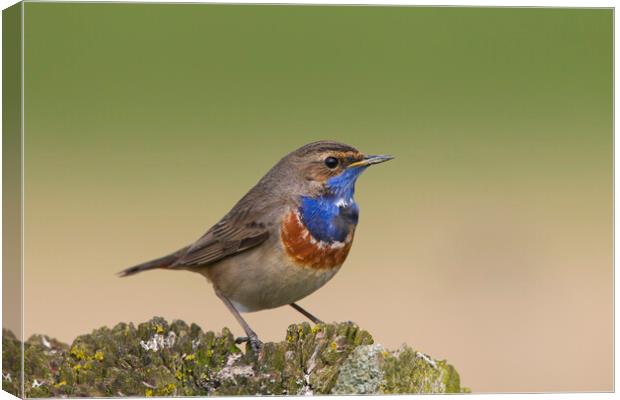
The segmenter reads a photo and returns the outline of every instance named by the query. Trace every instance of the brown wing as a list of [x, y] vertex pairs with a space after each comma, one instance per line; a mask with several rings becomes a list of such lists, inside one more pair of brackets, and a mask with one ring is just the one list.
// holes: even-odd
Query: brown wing
[[188, 248], [187, 252], [183, 255], [174, 263], [173, 267], [180, 266], [191, 266], [208, 265], [216, 262], [226, 257], [246, 250], [254, 247], [262, 243], [269, 237], [269, 233], [264, 223], [257, 222], [255, 218], [251, 218], [252, 213], [246, 209], [241, 212], [234, 210], [215, 225], [204, 235], [196, 242]]

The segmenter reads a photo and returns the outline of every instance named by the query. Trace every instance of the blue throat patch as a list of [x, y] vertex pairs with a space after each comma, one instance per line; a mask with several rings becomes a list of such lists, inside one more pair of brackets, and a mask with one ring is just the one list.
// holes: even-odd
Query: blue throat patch
[[317, 240], [329, 243], [337, 242], [344, 242], [349, 233], [354, 229], [358, 221], [359, 210], [354, 198], [355, 184], [356, 180], [366, 167], [356, 167], [346, 170], [339, 175], [331, 178], [327, 181], [328, 193], [317, 197], [302, 197], [299, 209], [302, 221], [312, 236]]

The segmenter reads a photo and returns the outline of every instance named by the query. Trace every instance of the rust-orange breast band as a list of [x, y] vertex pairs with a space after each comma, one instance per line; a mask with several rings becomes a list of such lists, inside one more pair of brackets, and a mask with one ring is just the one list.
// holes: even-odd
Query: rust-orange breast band
[[281, 225], [281, 241], [286, 252], [297, 264], [301, 266], [319, 269], [329, 269], [341, 266], [345, 260], [349, 252], [355, 230], [351, 230], [344, 242], [335, 242], [329, 243], [316, 240], [312, 236], [301, 220], [297, 211], [291, 210], [284, 218]]

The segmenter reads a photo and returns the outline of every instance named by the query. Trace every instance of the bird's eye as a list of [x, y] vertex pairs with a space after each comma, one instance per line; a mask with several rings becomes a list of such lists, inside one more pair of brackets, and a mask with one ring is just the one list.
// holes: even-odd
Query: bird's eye
[[325, 158], [325, 164], [328, 168], [332, 169], [337, 167], [339, 163], [339, 160], [335, 157], [330, 157], [332, 156]]

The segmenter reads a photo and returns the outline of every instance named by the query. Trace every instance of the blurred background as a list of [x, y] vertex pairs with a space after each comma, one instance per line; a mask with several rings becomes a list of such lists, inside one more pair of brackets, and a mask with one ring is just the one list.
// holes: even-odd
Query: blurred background
[[[373, 334], [376, 341], [394, 349], [404, 343], [456, 365], [464, 385], [476, 392], [551, 391], [612, 391], [612, 9], [471, 8], [25, 3], [25, 334], [44, 333], [64, 341], [103, 325], [144, 321], [155, 315], [197, 323], [207, 330], [241, 329], [202, 277], [186, 272], [156, 271], [121, 280], [116, 271], [168, 253], [197, 239], [226, 212], [282, 155], [308, 142], [324, 138], [342, 141], [369, 153], [395, 154], [396, 160], [369, 170], [357, 183], [357, 198], [362, 213], [354, 247], [342, 270], [324, 288], [299, 303], [327, 321], [353, 320]], [[289, 307], [246, 315], [263, 340], [283, 340], [286, 326], [303, 319]]]

